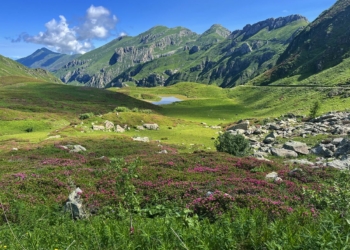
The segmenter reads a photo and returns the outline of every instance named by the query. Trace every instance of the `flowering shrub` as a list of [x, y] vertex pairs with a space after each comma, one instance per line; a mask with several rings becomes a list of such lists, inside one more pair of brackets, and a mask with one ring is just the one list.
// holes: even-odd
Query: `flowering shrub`
[[206, 217], [210, 219], [211, 220], [213, 220], [217, 218], [227, 211], [233, 209], [234, 202], [235, 200], [233, 197], [226, 193], [217, 190], [216, 192], [210, 193], [207, 194], [207, 197], [197, 198], [187, 205], [188, 208], [191, 209], [197, 214], [201, 217]]

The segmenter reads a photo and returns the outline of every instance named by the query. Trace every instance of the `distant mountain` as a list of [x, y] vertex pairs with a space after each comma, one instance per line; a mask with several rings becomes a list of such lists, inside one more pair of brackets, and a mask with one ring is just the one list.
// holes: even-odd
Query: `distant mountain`
[[241, 30], [237, 30], [231, 33], [226, 29], [219, 25], [214, 25], [200, 36], [193, 42], [187, 44], [184, 49], [168, 57], [155, 59], [149, 62], [130, 68], [112, 80], [107, 86], [119, 86], [126, 82], [134, 82], [139, 86], [145, 86], [168, 85], [176, 83], [180, 81], [187, 81], [214, 84], [224, 87], [229, 87], [244, 84], [256, 76], [271, 68], [275, 65], [277, 60], [292, 40], [308, 23], [306, 19], [299, 15], [292, 15], [275, 19], [271, 18], [251, 25], [247, 25]]
[[17, 63], [18, 62], [30, 68], [40, 68], [45, 69], [50, 71], [54, 71], [62, 67], [66, 64], [78, 57], [81, 55], [79, 54], [73, 55], [69, 55], [57, 53], [52, 51], [45, 48], [42, 48], [37, 50], [32, 54], [26, 57], [17, 60]]
[[62, 83], [60, 80], [49, 72], [43, 69], [30, 69], [17, 62], [5, 57], [0, 55], [0, 85], [8, 83], [12, 83], [20, 81], [23, 82], [45, 82]]
[[199, 35], [183, 27], [169, 28], [162, 26], [155, 27], [135, 37], [120, 37], [101, 47], [82, 55], [55, 72], [56, 76], [66, 83], [77, 83], [100, 88], [114, 86], [123, 86], [127, 84], [135, 84], [139, 86], [152, 86], [173, 84], [180, 81], [187, 81], [207, 83], [227, 87], [243, 84], [268, 69], [272, 68], [289, 43], [308, 23], [306, 19], [298, 14], [286, 17], [273, 18], [251, 25], [247, 25], [241, 30], [231, 32], [220, 25], [215, 24], [204, 33]]
[[101, 47], [87, 53], [79, 57], [66, 65], [55, 73], [64, 83], [77, 82], [82, 83], [86, 85], [101, 88], [105, 87], [115, 77], [131, 67], [145, 63], [161, 57], [168, 57], [176, 53], [184, 48], [186, 44], [193, 42], [199, 37], [199, 35], [183, 27], [169, 28], [162, 26], [157, 26], [135, 37], [126, 36], [120, 37]]
[[[294, 85], [298, 82], [313, 84], [325, 84], [323, 79], [326, 75], [322, 73], [327, 71], [328, 78], [337, 78], [339, 82], [333, 82], [335, 84], [350, 83], [349, 74], [344, 74], [343, 78], [337, 77], [346, 71], [349, 66], [348, 58], [350, 58], [350, 31], [349, 27], [350, 19], [350, 0], [338, 0], [331, 8], [323, 12], [315, 21], [310, 24], [294, 38], [287, 48], [277, 61], [277, 66], [264, 74], [254, 81], [254, 84], [261, 84], [266, 85], [282, 78], [295, 76], [293, 81], [289, 81]], [[315, 75], [306, 82], [304, 79]], [[331, 67], [337, 66], [337, 71]], [[316, 75], [323, 75], [323, 77], [316, 77]], [[341, 66], [344, 62], [348, 65]], [[326, 80], [327, 83], [333, 83], [330, 81]], [[284, 81], [287, 85], [288, 81]]]

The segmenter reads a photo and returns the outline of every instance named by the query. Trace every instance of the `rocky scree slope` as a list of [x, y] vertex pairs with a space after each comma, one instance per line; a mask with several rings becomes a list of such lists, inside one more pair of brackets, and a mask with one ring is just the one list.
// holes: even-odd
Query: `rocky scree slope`
[[[241, 134], [250, 140], [254, 153], [252, 156], [261, 159], [272, 155], [284, 158], [295, 158], [287, 161], [315, 166], [323, 166], [332, 167], [340, 169], [350, 169], [350, 141], [348, 137], [350, 133], [350, 112], [331, 112], [306, 122], [297, 121], [297, 118], [302, 118], [291, 114], [286, 115], [280, 118], [276, 118], [265, 125], [250, 125], [248, 120], [242, 121], [226, 130], [227, 133], [237, 134]], [[304, 137], [303, 138], [318, 136], [322, 135], [327, 138], [316, 145], [310, 145], [296, 140], [296, 138]], [[296, 159], [300, 156], [314, 154], [318, 156], [315, 162], [311, 162], [304, 159]], [[286, 142], [281, 144], [281, 140]]]

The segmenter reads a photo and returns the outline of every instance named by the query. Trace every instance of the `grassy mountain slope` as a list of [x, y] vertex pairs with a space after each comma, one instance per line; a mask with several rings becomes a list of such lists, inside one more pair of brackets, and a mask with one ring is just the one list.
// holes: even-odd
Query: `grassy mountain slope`
[[[343, 84], [348, 82], [348, 74], [343, 74], [343, 78], [339, 79], [338, 73], [338, 69], [332, 70], [332, 67], [343, 63], [348, 65], [347, 59], [350, 55], [350, 32], [347, 25], [350, 21], [350, 0], [339, 0], [329, 9], [323, 12], [315, 21], [310, 24], [297, 36], [293, 40], [285, 51], [278, 60], [277, 66], [255, 80], [253, 84], [269, 84], [276, 81], [281, 84], [302, 84], [308, 82], [315, 85], [330, 84]], [[331, 83], [326, 81], [324, 82], [322, 77], [316, 77], [307, 78], [315, 74], [321, 74], [319, 73], [336, 76], [337, 80]], [[289, 77], [288, 81], [278, 81], [286, 77]], [[348, 68], [345, 65], [339, 67]], [[328, 73], [321, 73], [325, 71]]]
[[41, 48], [36, 51], [32, 54], [24, 58], [19, 59], [16, 61], [30, 68], [40, 68], [45, 69], [50, 71], [54, 71], [62, 67], [66, 64], [78, 57], [80, 56], [79, 54], [71, 55], [62, 54], [54, 52], [51, 51], [45, 48]]
[[19, 63], [7, 58], [0, 55], [0, 86], [4, 84], [19, 82], [49, 82], [62, 83], [60, 80], [47, 71], [42, 69], [30, 69], [26, 67]]
[[117, 75], [121, 73], [130, 67], [150, 61], [156, 58], [168, 56], [183, 48], [186, 44], [196, 40], [199, 35], [183, 27], [169, 28], [162, 26], [157, 26], [135, 37], [121, 37], [103, 46], [85, 54], [65, 66], [60, 70], [54, 73], [67, 83], [75, 81], [89, 86], [98, 87], [103, 87]]
[[282, 54], [287, 45], [300, 29], [307, 25], [307, 20], [299, 15], [293, 15], [288, 17], [275, 19], [269, 19], [252, 25], [248, 25], [241, 30], [234, 31], [228, 37], [223, 27], [216, 24], [203, 34], [185, 50], [165, 58], [159, 58], [143, 64], [134, 67], [127, 70], [113, 80], [109, 86], [115, 85], [119, 86], [124, 82], [130, 83], [134, 81], [138, 86], [145, 86], [168, 85], [181, 81], [185, 81], [198, 82], [218, 85], [222, 87], [230, 87], [243, 84], [257, 75], [274, 66], [280, 54]]

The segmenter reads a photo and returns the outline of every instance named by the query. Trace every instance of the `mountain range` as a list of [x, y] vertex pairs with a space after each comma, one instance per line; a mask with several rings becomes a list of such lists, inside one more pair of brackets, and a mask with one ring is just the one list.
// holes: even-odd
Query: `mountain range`
[[[272, 18], [253, 24], [249, 24], [241, 29], [232, 32], [218, 24], [211, 26], [207, 31], [200, 35], [184, 27], [169, 28], [164, 26], [157, 26], [135, 37], [127, 36], [120, 37], [99, 48], [82, 55], [65, 55], [53, 52], [43, 48], [35, 52], [31, 56], [17, 60], [28, 67], [39, 67], [49, 70], [63, 82], [67, 84], [76, 84], [100, 88], [132, 85], [149, 87], [171, 85], [181, 81], [186, 81], [217, 85], [221, 87], [231, 87], [247, 84], [261, 85], [278, 84], [288, 85], [293, 84], [313, 84], [317, 85], [330, 84], [344, 84], [348, 82], [347, 73], [350, 44], [350, 32], [346, 25], [350, 19], [350, 0], [339, 0], [330, 9], [325, 11], [313, 22], [309, 23], [306, 18], [300, 15], [291, 15], [286, 17]], [[338, 74], [340, 70], [344, 74]]]
[[30, 68], [40, 68], [52, 71], [58, 70], [66, 64], [78, 57], [82, 55], [79, 54], [69, 55], [58, 53], [51, 51], [46, 48], [41, 48], [36, 51], [32, 54], [26, 57], [16, 60], [20, 63]]

